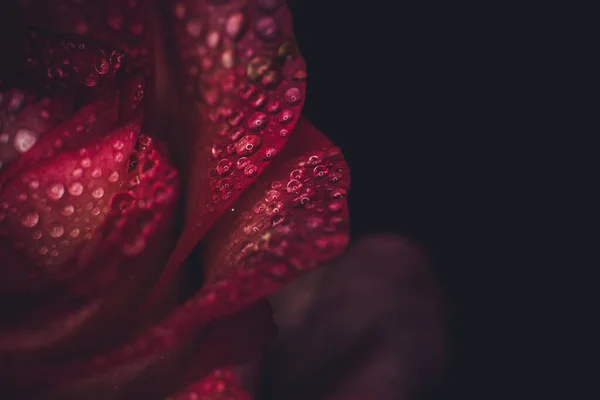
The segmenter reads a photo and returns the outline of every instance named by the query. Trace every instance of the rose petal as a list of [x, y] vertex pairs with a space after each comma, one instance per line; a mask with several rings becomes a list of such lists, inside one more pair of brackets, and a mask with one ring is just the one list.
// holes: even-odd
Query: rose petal
[[[216, 269], [212, 263], [208, 273], [209, 283], [166, 318], [134, 339], [107, 354], [83, 361], [79, 364], [49, 367], [35, 376], [45, 376], [49, 382], [63, 382], [106, 373], [128, 365], [140, 363], [147, 364], [149, 360], [174, 349], [215, 320], [243, 310], [274, 291], [303, 271], [316, 267], [318, 263], [335, 256], [345, 249], [348, 238], [347, 206], [345, 198], [349, 185], [348, 170], [340, 152], [317, 130], [305, 120], [300, 121], [298, 134], [279, 160], [258, 180], [256, 189], [236, 203], [234, 212], [222, 219], [208, 238], [210, 244], [224, 243], [224, 235], [233, 239], [232, 245], [214, 253], [208, 253], [207, 262], [225, 261], [225, 269]], [[258, 201], [263, 199], [268, 192], [272, 201], [284, 203], [279, 214], [267, 215], [267, 209], [251, 221], [246, 218]], [[218, 345], [202, 347], [220, 349], [237, 348], [239, 328], [235, 328], [236, 335], [218, 334]], [[254, 241], [255, 250], [238, 259], [234, 255], [243, 241]], [[270, 226], [260, 233], [246, 230], [246, 222], [270, 221]], [[208, 359], [220, 365], [233, 355], [203, 358], [201, 366], [207, 366]], [[298, 181], [303, 187], [293, 182], [294, 190], [287, 191], [289, 181]], [[276, 200], [271, 191], [285, 190]]]
[[282, 148], [299, 118], [305, 94], [305, 65], [294, 44], [290, 13], [288, 7], [278, 2], [266, 7], [264, 2], [252, 1], [247, 5], [235, 1], [215, 2], [191, 1], [175, 2], [169, 11], [170, 23], [175, 39], [177, 55], [171, 58], [177, 60], [181, 83], [191, 103], [188, 107], [194, 109], [191, 114], [196, 115], [194, 145], [185, 136], [178, 140], [187, 149], [193, 147], [192, 161], [183, 165], [192, 165], [191, 170], [182, 171], [188, 182], [186, 226], [157, 286], [157, 292], [171, 277], [189, 253], [217, 219], [262, 172]]
[[[135, 317], [135, 311], [156, 278], [173, 246], [173, 207], [177, 198], [177, 175], [162, 154], [155, 149], [146, 137], [142, 137], [137, 144], [117, 145], [118, 150], [137, 147], [135, 164], [129, 161], [122, 176], [127, 176], [127, 168], [138, 172], [131, 182], [120, 182], [124, 188], [111, 197], [106, 216], [86, 244], [80, 247], [76, 257], [65, 264], [65, 268], [76, 268], [74, 276], [58, 295], [58, 300], [50, 295], [50, 304], [37, 304], [33, 311], [38, 313], [30, 317], [36, 329], [13, 329], [9, 332], [0, 331], [0, 349], [13, 352], [53, 346], [45, 351], [62, 361], [85, 356], [91, 351], [103, 353], [149, 324]], [[27, 362], [24, 357], [15, 356], [8, 380], [14, 385], [25, 379], [32, 388], [49, 378], [53, 384], [65, 383], [46, 371], [37, 373], [33, 365], [48, 365], [48, 354], [34, 355], [35, 363]], [[100, 300], [100, 305], [73, 326], [72, 320], [79, 311], [69, 315], [70, 309], [64, 305], [75, 300], [92, 302]], [[52, 328], [49, 318], [56, 314], [60, 316], [58, 329]], [[173, 299], [168, 299], [164, 306], [173, 307]], [[82, 235], [87, 226], [82, 229], [78, 237]], [[119, 322], [128, 319], [128, 325]], [[121, 356], [129, 351], [125, 349]], [[59, 310], [49, 309], [53, 306]], [[88, 150], [91, 159], [93, 154]]]
[[[258, 268], [267, 273], [266, 264], [273, 263], [276, 269], [282, 263], [299, 270], [310, 269], [325, 260], [340, 253], [346, 246], [348, 239], [348, 213], [346, 197], [350, 182], [348, 168], [338, 148], [334, 147], [328, 139], [305, 119], [301, 119], [295, 135], [290, 141], [290, 149], [286, 149], [265, 174], [258, 179], [252, 191], [242, 197], [217, 223], [203, 242], [205, 274], [208, 282], [223, 279], [244, 268]], [[290, 273], [282, 269], [270, 271], [273, 275]]]

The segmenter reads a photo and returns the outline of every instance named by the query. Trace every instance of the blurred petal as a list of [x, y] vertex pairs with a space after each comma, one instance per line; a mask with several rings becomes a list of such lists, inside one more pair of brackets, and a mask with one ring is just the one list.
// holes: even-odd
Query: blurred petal
[[253, 400], [237, 383], [232, 370], [228, 369], [225, 370], [219, 369], [212, 372], [201, 380], [185, 389], [185, 390], [173, 396], [169, 396], [167, 400], [187, 400], [194, 399], [211, 400], [215, 399], [242, 400]]
[[[153, 20], [153, 13], [156, 7], [156, 2], [152, 0], [114, 0], [92, 1], [52, 0], [22, 0], [17, 2], [20, 14], [19, 18], [27, 24], [56, 33], [85, 36], [123, 51], [127, 54], [126, 70], [130, 71], [137, 68], [152, 66]], [[98, 71], [100, 76], [104, 70], [102, 66]]]
[[178, 137], [182, 157], [192, 150], [191, 159], [186, 158], [182, 172], [188, 184], [186, 202], [186, 225], [175, 250], [157, 286], [157, 291], [167, 282], [193, 248], [218, 218], [263, 171], [282, 149], [300, 116], [305, 90], [305, 70], [304, 63], [295, 46], [289, 9], [279, 2], [252, 1], [248, 2], [184, 0], [172, 4], [168, 11], [167, 26], [175, 41], [174, 54], [168, 54], [167, 58], [173, 61], [179, 74], [177, 82], [185, 91], [186, 103], [181, 105], [183, 111], [195, 116], [192, 122], [191, 135]]
[[262, 389], [258, 400], [280, 399], [411, 399], [420, 398], [435, 381], [441, 371], [444, 355], [444, 333], [440, 293], [428, 267], [427, 260], [415, 245], [400, 237], [379, 235], [363, 238], [342, 257], [322, 268], [297, 280], [271, 298], [280, 332], [263, 365]]

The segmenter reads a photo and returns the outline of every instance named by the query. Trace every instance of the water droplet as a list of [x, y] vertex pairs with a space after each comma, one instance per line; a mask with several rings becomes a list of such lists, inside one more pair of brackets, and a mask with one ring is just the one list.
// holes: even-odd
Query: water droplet
[[269, 16], [265, 16], [257, 20], [255, 27], [257, 33], [260, 38], [267, 41], [271, 41], [275, 39], [279, 36], [280, 30], [278, 24], [274, 18]]
[[56, 222], [52, 224], [51, 223], [49, 230], [50, 236], [54, 237], [55, 238], [59, 238], [63, 236], [64, 232], [64, 227], [61, 223]]
[[213, 49], [217, 47], [219, 43], [220, 39], [220, 36], [218, 32], [214, 31], [212, 31], [207, 35], [206, 42], [208, 47]]
[[33, 181], [29, 182], [29, 188], [33, 190], [37, 189], [39, 186], [39, 181], [35, 180], [31, 180]]
[[116, 150], [122, 150], [124, 146], [124, 143], [122, 141], [118, 140], [113, 143], [113, 148]]
[[99, 81], [99, 77], [97, 73], [95, 72], [91, 72], [86, 78], [84, 84], [89, 87], [94, 87], [98, 85]]
[[92, 170], [91, 175], [94, 178], [98, 178], [102, 176], [102, 172], [101, 168], [97, 167], [96, 167]]
[[287, 89], [284, 95], [284, 98], [286, 102], [290, 105], [295, 105], [299, 103], [302, 99], [302, 94], [300, 90], [297, 88], [294, 87]]
[[214, 159], [220, 159], [223, 154], [225, 150], [221, 145], [216, 144], [212, 146], [211, 153]]
[[21, 218], [21, 222], [23, 226], [30, 228], [34, 227], [38, 223], [39, 219], [39, 214], [34, 211], [30, 211], [32, 212], [25, 213]]
[[193, 38], [199, 38], [202, 33], [202, 29], [203, 27], [201, 21], [198, 19], [192, 19], [187, 22], [186, 27], [186, 31], [189, 36]]
[[346, 197], [347, 193], [346, 190], [345, 190], [341, 188], [336, 188], [331, 191], [330, 196], [333, 199], [340, 199]]
[[313, 171], [313, 176], [318, 179], [326, 177], [329, 172], [329, 169], [324, 165], [319, 165], [315, 167]]
[[62, 214], [66, 216], [71, 216], [74, 212], [74, 208], [72, 205], [68, 205], [63, 208]]
[[48, 248], [47, 247], [42, 245], [38, 248], [38, 252], [42, 255], [43, 255], [47, 254], [48, 250]]
[[271, 188], [275, 190], [277, 190], [281, 188], [282, 187], [282, 183], [279, 181], [273, 181], [271, 184]]
[[258, 109], [262, 108], [265, 104], [267, 99], [267, 96], [263, 93], [258, 93], [254, 99], [250, 102], [250, 106], [254, 108], [254, 109]]
[[104, 189], [101, 187], [96, 187], [92, 192], [92, 196], [97, 199], [101, 198], [104, 194]]
[[343, 208], [343, 202], [340, 200], [332, 200], [328, 205], [328, 209], [332, 212], [336, 213], [340, 212]]
[[275, 113], [279, 112], [281, 105], [280, 101], [274, 100], [270, 102], [267, 107], [267, 111], [271, 114], [275, 114]]
[[287, 137], [289, 134], [289, 130], [284, 128], [279, 131], [279, 135], [282, 137]]
[[115, 161], [118, 162], [123, 162], [124, 158], [124, 154], [121, 152], [117, 152], [114, 157]]
[[244, 175], [248, 177], [254, 176], [258, 171], [258, 167], [256, 165], [252, 164], [248, 164], [244, 169]]
[[47, 189], [46, 193], [49, 199], [53, 200], [57, 200], [61, 198], [63, 195], [65, 191], [64, 185], [58, 182], [57, 182], [50, 184]]
[[80, 230], [77, 228], [75, 228], [71, 230], [69, 234], [70, 234], [71, 237], [75, 237], [74, 238], [79, 236], [80, 234]]
[[19, 90], [18, 90], [13, 91], [13, 92], [9, 102], [7, 106], [7, 110], [12, 113], [15, 113], [19, 111], [25, 104], [25, 94]]
[[254, 131], [258, 131], [265, 128], [266, 127], [268, 122], [268, 118], [267, 114], [261, 112], [257, 112], [253, 114], [252, 114], [248, 120], [248, 126], [250, 130]]
[[271, 59], [264, 56], [256, 56], [248, 63], [246, 72], [247, 76], [251, 81], [255, 81], [262, 76], [268, 71], [272, 64]]
[[265, 200], [268, 202], [272, 202], [277, 200], [281, 197], [281, 193], [279, 191], [275, 190], [271, 190], [266, 193]]
[[246, 135], [237, 142], [235, 150], [238, 155], [245, 156], [255, 153], [260, 145], [262, 141], [260, 137], [255, 135]]
[[256, 214], [260, 214], [261, 212], [265, 211], [266, 207], [266, 206], [264, 203], [260, 202], [254, 205], [253, 209]]
[[39, 240], [42, 236], [42, 232], [39, 230], [32, 232], [32, 238], [35, 240]]
[[292, 121], [294, 117], [294, 112], [290, 110], [283, 110], [279, 113], [278, 118], [278, 122], [282, 124], [286, 124]]
[[272, 146], [267, 146], [269, 147], [265, 147], [261, 152], [261, 158], [266, 161], [269, 160], [273, 159], [276, 155], [277, 154], [277, 150], [276, 148]]
[[232, 163], [227, 159], [223, 159], [218, 162], [216, 166], [216, 170], [218, 175], [223, 176], [227, 174], [230, 170]]
[[291, 172], [289, 176], [291, 181], [292, 180], [300, 180], [304, 178], [304, 171], [301, 169], [296, 169], [292, 171]]
[[236, 164], [236, 165], [238, 169], [243, 169], [250, 163], [250, 159], [246, 157], [242, 157], [240, 158], [239, 158]]
[[74, 182], [70, 184], [68, 188], [69, 193], [73, 196], [78, 196], [82, 194], [83, 190], [84, 189], [82, 184], [79, 182]]
[[235, 13], [230, 15], [227, 20], [225, 26], [225, 30], [228, 36], [234, 40], [237, 40], [240, 36], [242, 32], [244, 27], [245, 21], [244, 15], [240, 12]]
[[59, 251], [55, 249], [54, 249], [52, 250], [51, 250], [49, 254], [50, 254], [51, 257], [57, 257], [59, 255]]
[[112, 171], [109, 175], [108, 177], [108, 181], [112, 183], [117, 182], [119, 178], [119, 173], [117, 171]]
[[89, 158], [85, 158], [81, 160], [81, 166], [85, 168], [89, 168], [91, 165], [91, 159]]
[[186, 9], [185, 5], [181, 3], [177, 3], [174, 7], [174, 12], [175, 16], [179, 19], [183, 19], [184, 18], [186, 13]]
[[297, 180], [290, 180], [287, 185], [286, 188], [287, 192], [290, 193], [297, 192], [303, 186], [301, 182]]
[[78, 168], [74, 170], [73, 169], [72, 176], [75, 178], [80, 178], [83, 174], [83, 170], [80, 168]]
[[15, 148], [18, 152], [23, 153], [27, 152], [37, 141], [37, 135], [34, 131], [24, 128], [20, 128], [22, 129], [18, 129], [14, 137], [13, 142]]
[[95, 69], [98, 74], [103, 75], [109, 72], [110, 66], [109, 60], [105, 57], [101, 57], [95, 65]]

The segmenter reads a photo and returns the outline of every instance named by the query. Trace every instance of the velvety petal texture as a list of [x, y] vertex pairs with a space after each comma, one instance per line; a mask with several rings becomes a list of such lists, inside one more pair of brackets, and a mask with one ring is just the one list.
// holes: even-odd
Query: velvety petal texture
[[251, 395], [239, 386], [233, 367], [257, 358], [277, 333], [266, 297], [300, 274], [343, 252], [349, 240], [347, 196], [350, 182], [349, 169], [339, 149], [300, 115], [306, 92], [306, 66], [295, 43], [289, 8], [280, 0], [17, 0], [0, 5], [0, 51], [7, 56], [0, 61], [0, 260], [0, 363], [9, 367], [0, 372], [0, 395], [9, 398], [54, 399], [169, 398], [174, 399], [252, 399]]

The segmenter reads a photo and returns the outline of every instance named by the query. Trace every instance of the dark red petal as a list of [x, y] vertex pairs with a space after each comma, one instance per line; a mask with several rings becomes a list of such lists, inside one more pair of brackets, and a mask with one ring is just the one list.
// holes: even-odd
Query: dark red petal
[[[64, 382], [66, 376], [72, 378], [107, 373], [127, 364], [142, 362], [173, 349], [216, 319], [226, 317], [246, 308], [268, 295], [299, 274], [342, 252], [348, 241], [348, 218], [346, 196], [349, 185], [349, 172], [339, 150], [305, 119], [300, 121], [298, 131], [280, 159], [257, 181], [255, 190], [249, 192], [234, 205], [234, 211], [220, 220], [208, 239], [209, 246], [223, 246], [222, 250], [208, 253], [210, 282], [169, 316], [127, 344], [91, 361], [87, 360], [80, 365], [57, 366], [46, 372], [48, 379]], [[224, 349], [227, 354], [229, 347], [239, 349], [239, 327], [233, 335], [220, 334], [202, 348]], [[233, 354], [207, 358], [219, 365], [236, 355]], [[254, 205], [263, 200], [268, 208], [258, 213], [254, 213]], [[269, 223], [261, 230], [253, 231], [259, 222]], [[242, 246], [246, 249], [239, 258], [235, 257]], [[215, 268], [220, 259], [224, 264], [224, 268]], [[272, 206], [282, 203], [277, 214]], [[253, 329], [263, 329], [261, 324]], [[205, 357], [202, 365], [207, 366]], [[225, 277], [216, 281], [216, 277]]]
[[[152, 13], [157, 5], [154, 1], [142, 0], [116, 0], [94, 1], [52, 0], [29, 0], [19, 2], [20, 18], [28, 24], [52, 32], [78, 35], [92, 38], [101, 43], [123, 50], [127, 56], [126, 70], [130, 71], [138, 67], [147, 68], [152, 66]], [[101, 64], [99, 72], [105, 70], [105, 65]]]
[[295, 46], [289, 8], [277, 1], [268, 6], [259, 0], [246, 3], [230, 1], [216, 2], [188, 0], [175, 3], [169, 11], [170, 23], [177, 44], [176, 57], [183, 87], [192, 104], [192, 114], [196, 115], [193, 142], [182, 136], [179, 143], [187, 149], [193, 147], [192, 168], [187, 173], [187, 215], [185, 229], [158, 285], [158, 289], [167, 282], [185, 258], [216, 220], [263, 171], [281, 150], [299, 118], [305, 94], [305, 65]]
[[208, 375], [199, 381], [191, 385], [183, 391], [175, 395], [169, 397], [168, 400], [188, 400], [192, 399], [213, 400], [225, 398], [229, 400], [251, 400], [252, 398], [247, 392], [238, 385], [234, 372], [230, 369], [218, 369], [213, 371]]
[[[135, 311], [151, 286], [173, 247], [173, 207], [176, 201], [177, 187], [177, 175], [160, 152], [155, 149], [146, 137], [142, 137], [138, 142], [139, 150], [133, 152], [134, 158], [126, 157], [124, 176], [131, 176], [127, 170], [134, 169], [132, 180], [122, 183], [123, 188], [111, 197], [105, 192], [108, 210], [102, 223], [95, 227], [91, 223], [81, 228], [78, 237], [90, 228], [97, 228], [79, 249], [75, 258], [64, 264], [64, 269], [75, 268], [72, 279], [44, 304], [36, 304], [28, 311], [30, 315], [19, 316], [27, 325], [0, 330], [0, 350], [13, 353], [46, 348], [44, 353], [23, 355], [19, 353], [9, 358], [5, 365], [14, 364], [10, 371], [0, 372], [0, 377], [20, 386], [25, 381], [33, 390], [37, 384], [48, 380], [57, 385], [66, 381], [55, 378], [60, 369], [52, 367], [53, 374], [31, 366], [55, 365], [57, 361], [61, 364], [66, 360], [106, 351], [147, 326], [147, 322], [137, 320]], [[74, 212], [73, 216], [92, 219], [94, 208], [86, 207], [80, 213]], [[94, 307], [78, 321], [74, 321], [81, 309], [87, 308]], [[116, 150], [121, 151], [133, 145], [118, 144]], [[83, 174], [88, 174], [95, 167], [91, 166]], [[107, 145], [117, 143], [106, 139]], [[89, 370], [76, 368], [79, 373]], [[126, 348], [121, 356], [132, 349]], [[114, 140], [116, 133], [108, 137]], [[58, 320], [60, 326], [53, 327]]]

